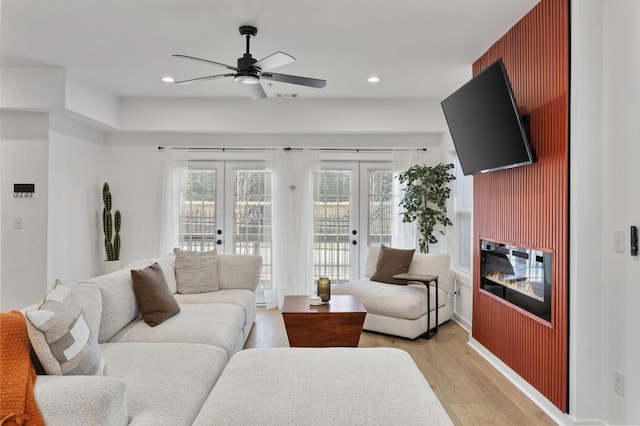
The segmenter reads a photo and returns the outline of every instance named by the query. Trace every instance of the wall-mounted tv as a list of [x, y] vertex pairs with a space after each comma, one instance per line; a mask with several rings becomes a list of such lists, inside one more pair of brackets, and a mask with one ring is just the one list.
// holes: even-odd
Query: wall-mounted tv
[[441, 103], [464, 175], [470, 175], [530, 164], [536, 161], [535, 155], [528, 141], [522, 119], [519, 113], [504, 64], [500, 58], [448, 97]]

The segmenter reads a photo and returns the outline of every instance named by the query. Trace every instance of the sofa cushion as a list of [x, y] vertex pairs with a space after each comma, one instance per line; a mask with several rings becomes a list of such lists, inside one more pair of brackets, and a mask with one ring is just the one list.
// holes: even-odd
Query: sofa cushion
[[209, 345], [169, 343], [109, 343], [101, 345], [108, 366], [107, 375], [119, 378], [126, 383], [126, 393], [128, 412], [131, 425], [191, 425], [226, 364], [227, 356], [223, 349]]
[[178, 293], [185, 294], [201, 293], [215, 291], [219, 291], [218, 274], [218, 264], [217, 251], [215, 250], [204, 252], [189, 252], [176, 248], [174, 249], [175, 259], [175, 266], [177, 289]]
[[243, 327], [245, 323], [245, 311], [240, 306], [224, 303], [213, 303], [209, 304], [189, 304], [181, 305], [181, 312], [155, 327], [151, 327], [142, 320], [132, 322], [111, 339], [111, 342], [174, 343], [199, 343], [213, 345], [224, 348], [229, 357], [238, 350], [238, 340], [243, 337]]
[[169, 289], [160, 265], [157, 262], [152, 265], [140, 270], [131, 270], [134, 292], [143, 318], [146, 323], [153, 327], [181, 311], [179, 306]]
[[26, 311], [27, 328], [34, 351], [46, 372], [51, 375], [102, 375], [104, 364], [97, 339], [93, 332], [80, 303], [69, 287], [64, 286], [57, 280], [54, 289], [48, 293], [38, 311]]
[[83, 282], [82, 284], [91, 284], [97, 286], [100, 290], [102, 301], [102, 315], [100, 323], [100, 331], [98, 337], [98, 341], [102, 343], [106, 342], [110, 339], [119, 331], [129, 323], [139, 316], [139, 312], [133, 288], [130, 269], [141, 269], [152, 264], [152, 260], [140, 260], [132, 263], [122, 269], [109, 274], [96, 277]]
[[393, 276], [399, 274], [408, 272], [415, 250], [416, 249], [411, 249], [407, 250], [390, 248], [385, 246], [381, 246], [379, 256], [376, 265], [376, 269], [370, 279], [376, 281], [385, 283], [402, 285], [406, 284], [406, 281], [394, 279]]
[[[439, 279], [439, 288], [448, 293], [454, 292], [454, 273], [451, 269], [450, 260], [450, 256], [445, 253], [431, 253], [427, 254], [421, 253], [414, 253], [408, 273], [417, 274], [438, 275]], [[369, 278], [375, 272], [375, 268], [380, 251], [380, 247], [368, 247], [366, 253], [365, 262], [363, 266], [364, 272], [363, 276]]]
[[448, 254], [432, 253], [429, 254], [415, 253], [408, 272], [412, 274], [438, 275], [438, 288], [447, 293], [453, 293], [454, 289], [454, 273], [450, 265], [450, 257]]
[[[427, 311], [427, 294], [426, 286], [422, 284], [411, 284], [402, 286], [377, 282], [365, 278], [336, 285], [332, 290], [332, 294], [348, 294], [355, 295], [365, 307], [369, 313], [412, 320], [425, 315]], [[444, 306], [447, 302], [446, 292], [439, 290], [439, 307]], [[431, 310], [435, 309], [435, 288], [431, 285]]]
[[246, 310], [251, 307], [255, 307], [256, 299], [255, 292], [242, 289], [230, 289], [216, 292], [212, 292], [196, 294], [178, 294], [174, 295], [175, 299], [180, 305], [187, 304], [193, 304], [226, 303], [236, 305]]
[[371, 246], [367, 247], [365, 261], [363, 268], [364, 273], [363, 274], [364, 277], [369, 278], [375, 273], [377, 263], [380, 252], [381, 246]]
[[221, 254], [218, 255], [218, 273], [220, 289], [243, 289], [255, 291], [260, 278], [261, 268], [261, 257], [257, 255]]
[[245, 313], [244, 336], [245, 341], [248, 336], [255, 320], [256, 314], [256, 296], [255, 292], [243, 289], [230, 289], [226, 290], [221, 290], [217, 292], [213, 292], [197, 294], [189, 294], [185, 295], [179, 294], [173, 295], [179, 304], [216, 303], [227, 303], [236, 305], [244, 309]]
[[[46, 425], [82, 426], [95, 425], [99, 421], [100, 426], [120, 426], [129, 424], [126, 399], [127, 391], [125, 382], [115, 377], [99, 376], [54, 376], [38, 375], [34, 391], [35, 397]], [[24, 424], [28, 425], [32, 423], [28, 421]]]
[[160, 265], [164, 276], [168, 286], [172, 294], [177, 293], [177, 285], [175, 271], [175, 255], [171, 252], [153, 260]]

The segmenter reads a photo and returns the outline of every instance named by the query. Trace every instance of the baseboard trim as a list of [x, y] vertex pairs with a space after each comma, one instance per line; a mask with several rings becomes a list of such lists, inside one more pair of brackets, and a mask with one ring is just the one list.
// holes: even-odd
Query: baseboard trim
[[467, 333], [471, 334], [471, 327], [472, 327], [471, 323], [456, 313], [454, 312], [453, 316], [453, 320], [464, 329]]
[[468, 344], [511, 382], [530, 399], [537, 405], [554, 421], [560, 425], [605, 425], [601, 420], [577, 420], [573, 418], [568, 414], [562, 412], [542, 394], [486, 348], [470, 335]]

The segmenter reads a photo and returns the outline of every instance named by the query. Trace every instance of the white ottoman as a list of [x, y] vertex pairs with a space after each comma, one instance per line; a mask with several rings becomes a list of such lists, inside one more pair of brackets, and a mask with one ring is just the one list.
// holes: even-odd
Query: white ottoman
[[266, 349], [249, 349], [236, 353], [229, 362], [195, 420], [194, 425], [425, 425], [452, 425], [451, 420], [413, 360], [404, 350], [391, 348], [270, 348]]

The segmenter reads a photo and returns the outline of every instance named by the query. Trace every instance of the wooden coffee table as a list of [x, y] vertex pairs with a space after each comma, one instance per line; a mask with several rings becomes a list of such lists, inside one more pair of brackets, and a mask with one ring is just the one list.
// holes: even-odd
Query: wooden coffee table
[[363, 326], [366, 310], [357, 297], [350, 295], [334, 295], [326, 305], [310, 306], [309, 301], [309, 296], [285, 296], [282, 312], [290, 347], [357, 347]]

